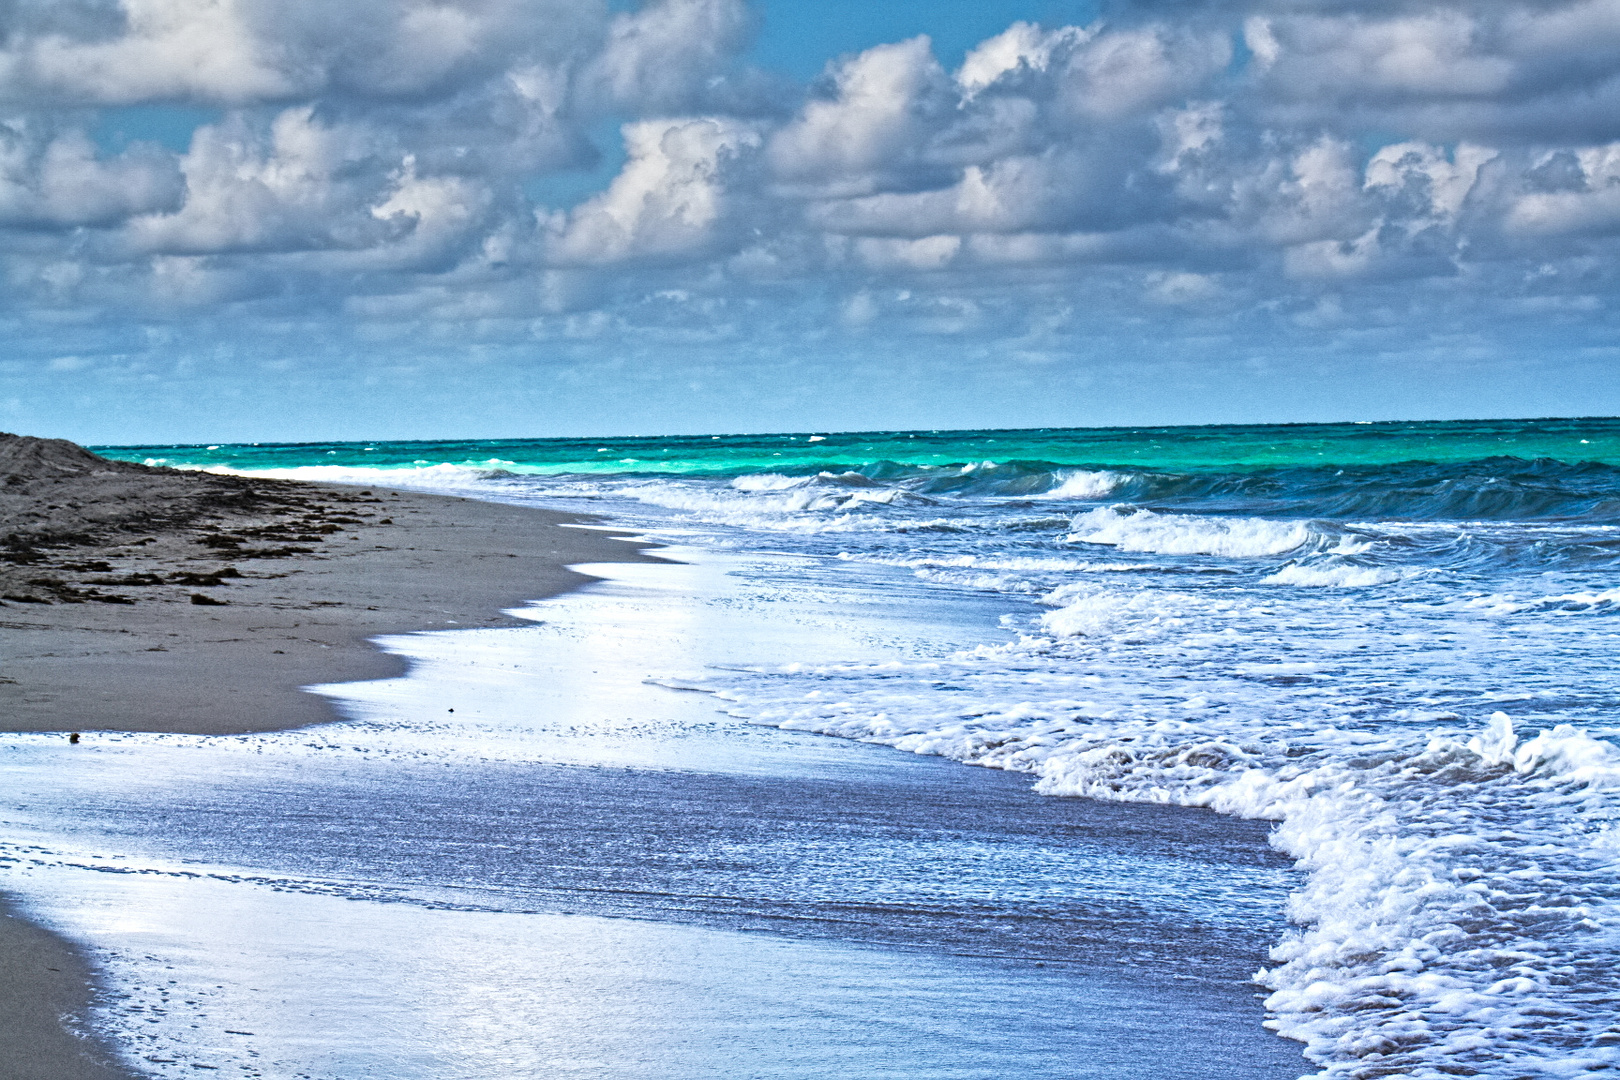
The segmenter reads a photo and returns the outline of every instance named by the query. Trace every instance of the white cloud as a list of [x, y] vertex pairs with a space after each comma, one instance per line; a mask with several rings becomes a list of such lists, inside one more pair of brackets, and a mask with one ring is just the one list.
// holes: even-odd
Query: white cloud
[[866, 266], [876, 269], [903, 270], [939, 270], [949, 264], [961, 250], [962, 242], [960, 236], [937, 235], [914, 240], [865, 237], [856, 242], [855, 251]]
[[1244, 19], [1242, 33], [1245, 46], [1252, 53], [1256, 66], [1262, 71], [1273, 65], [1281, 53], [1281, 46], [1272, 29], [1270, 19], [1260, 15], [1255, 15]]
[[1508, 211], [1506, 225], [1514, 232], [1527, 235], [1555, 235], [1579, 232], [1607, 232], [1620, 227], [1620, 141], [1602, 146], [1581, 148], [1570, 155], [1578, 165], [1580, 186], [1577, 190], [1525, 193], [1514, 200]]
[[130, 222], [130, 241], [138, 250], [176, 254], [198, 254], [248, 250], [275, 251], [366, 245], [384, 240], [392, 226], [371, 216], [372, 195], [387, 179], [377, 171], [377, 148], [364, 128], [323, 124], [309, 106], [284, 110], [262, 131], [241, 115], [199, 129], [180, 165], [186, 181], [185, 204], [173, 213], [142, 216]]
[[1370, 190], [1379, 189], [1391, 193], [1415, 187], [1419, 198], [1426, 201], [1433, 220], [1449, 221], [1455, 218], [1476, 181], [1480, 168], [1498, 155], [1495, 150], [1463, 143], [1449, 159], [1442, 149], [1419, 142], [1404, 142], [1383, 147], [1372, 156], [1366, 167], [1365, 187]]
[[235, 102], [280, 98], [309, 87], [295, 72], [278, 66], [271, 44], [255, 32], [249, 6], [240, 0], [124, 0], [119, 6], [123, 32], [103, 39], [84, 39], [57, 32], [11, 40], [4, 51], [4, 71], [15, 95], [32, 90], [71, 101], [121, 103], [155, 99], [199, 98]]
[[1060, 80], [1067, 107], [1080, 115], [1114, 120], [1159, 105], [1170, 103], [1194, 91], [1204, 80], [1231, 63], [1231, 48], [1228, 36], [1173, 29], [1161, 24], [1138, 29], [1105, 31], [1078, 43], [1071, 51]]
[[1178, 170], [1187, 159], [1208, 152], [1219, 143], [1223, 136], [1226, 107], [1221, 102], [1194, 102], [1183, 108], [1169, 110], [1155, 117], [1161, 141], [1159, 169], [1171, 172]]
[[1186, 272], [1156, 272], [1147, 277], [1147, 293], [1156, 302], [1171, 305], [1189, 305], [1212, 299], [1220, 294], [1219, 284], [1209, 275]]
[[892, 193], [812, 204], [807, 218], [818, 227], [834, 233], [867, 233], [919, 237], [946, 231], [971, 232], [1016, 232], [1051, 223], [1060, 213], [1051, 204], [1065, 201], [1072, 195], [1061, 175], [1070, 161], [1010, 157], [986, 167], [968, 166], [958, 182], [946, 188], [910, 194]]
[[577, 207], [556, 232], [549, 253], [559, 263], [600, 264], [634, 259], [667, 258], [699, 253], [707, 249], [723, 214], [727, 196], [725, 174], [727, 164], [739, 153], [760, 146], [759, 135], [748, 125], [712, 118], [640, 121], [623, 127], [628, 161], [606, 191]]
[[[753, 15], [744, 0], [655, 0], [615, 12], [602, 0], [287, 0], [61, 0], [16, 9], [0, 58], [0, 266], [14, 290], [0, 312], [140, 311], [155, 298], [177, 311], [331, 309], [398, 339], [412, 316], [490, 330], [504, 319], [608, 336], [644, 322], [726, 325], [814, 308], [823, 323], [982, 334], [1035, 293], [1177, 318], [1167, 306], [1220, 303], [1303, 328], [1327, 281], [1346, 323], [1386, 281], [1403, 278], [1493, 310], [1587, 310], [1572, 298], [1612, 293], [1620, 206], [1620, 5], [1614, 0], [1377, 0], [1348, 8], [1269, 0], [1179, 5], [1173, 18], [1143, 4], [1083, 27], [1015, 23], [969, 50], [956, 72], [945, 72], [926, 37], [882, 44], [830, 62], [822, 79], [797, 89], [746, 69]], [[142, 144], [114, 153], [93, 138], [101, 105], [224, 105], [181, 154]], [[552, 173], [591, 168], [604, 116], [623, 123], [626, 162], [597, 189], [543, 206]], [[972, 310], [944, 300], [965, 279], [973, 284]], [[643, 302], [678, 287], [690, 303]], [[89, 354], [76, 343], [50, 355]]]
[[1381, 253], [1378, 231], [1376, 227], [1350, 240], [1323, 240], [1294, 245], [1285, 251], [1285, 265], [1288, 274], [1293, 277], [1309, 279], [1333, 279], [1357, 277], [1368, 273]]
[[116, 5], [61, 0], [62, 9], [84, 16], [16, 27], [0, 48], [0, 92], [14, 100], [40, 98], [62, 103], [103, 104], [187, 100], [234, 105], [281, 103], [334, 91], [384, 97], [454, 90], [456, 82], [501, 71], [519, 56], [556, 62], [575, 56], [603, 31], [606, 18], [601, 6], [548, 0], [372, 0], [364, 5], [333, 0], [295, 0], [267, 5], [247, 0], [117, 0]]
[[[490, 201], [487, 190], [477, 182], [461, 176], [418, 176], [415, 159], [408, 156], [395, 177], [395, 186], [385, 199], [370, 208], [371, 217], [390, 226], [389, 235], [393, 242], [365, 261], [373, 266], [426, 267], [442, 264], [441, 269], [450, 269], [454, 254], [473, 239]], [[487, 235], [481, 252], [499, 259], [505, 257], [501, 241], [506, 238]]]
[[656, 0], [640, 10], [616, 15], [608, 31], [606, 44], [588, 67], [582, 82], [608, 105], [637, 114], [686, 111], [703, 102], [703, 92], [710, 80], [727, 68], [748, 37], [752, 22], [743, 0]]
[[12, 126], [0, 124], [0, 225], [31, 227], [46, 226], [111, 226], [134, 214], [173, 207], [181, 195], [180, 175], [173, 163], [156, 154], [135, 151], [110, 160], [101, 160], [89, 139], [80, 131], [44, 135], [25, 122]]
[[949, 108], [948, 83], [926, 36], [874, 48], [840, 63], [833, 71], [836, 98], [807, 102], [799, 116], [771, 137], [768, 157], [779, 179], [815, 187], [827, 194], [870, 194], [879, 184], [878, 176], [912, 167], [925, 152], [927, 142], [938, 122], [931, 122], [930, 107]]
[[869, 291], [863, 290], [847, 298], [841, 308], [841, 319], [846, 325], [856, 327], [865, 326], [875, 321], [880, 313], [880, 306]]
[[150, 260], [145, 299], [162, 306], [173, 308], [205, 308], [274, 292], [275, 284], [264, 276], [227, 267], [207, 257], [189, 256], [157, 256]]
[[1490, 51], [1483, 29], [1470, 12], [1444, 8], [1425, 14], [1383, 19], [1354, 16], [1281, 18], [1268, 23], [1275, 45], [1261, 45], [1272, 57], [1272, 76], [1295, 94], [1413, 94], [1455, 97], [1486, 95], [1505, 89], [1515, 70], [1511, 60]]
[[976, 234], [967, 238], [966, 249], [976, 262], [991, 266], [1088, 266], [1107, 261], [1111, 248], [1108, 236], [1094, 233], [1021, 232], [1010, 234]]
[[968, 52], [956, 76], [957, 83], [967, 95], [971, 96], [991, 85], [1003, 76], [1023, 69], [1043, 73], [1047, 71], [1055, 53], [1072, 48], [1088, 39], [1092, 32], [1078, 27], [1063, 27], [1051, 32], [1043, 32], [1039, 26], [1025, 22], [1016, 22], [1007, 30], [983, 42]]

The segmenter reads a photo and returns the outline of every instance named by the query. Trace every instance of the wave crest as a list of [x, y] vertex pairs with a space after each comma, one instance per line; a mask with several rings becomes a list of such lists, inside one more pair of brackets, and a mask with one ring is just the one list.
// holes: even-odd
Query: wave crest
[[[1620, 905], [1593, 877], [1618, 855], [1613, 794], [1620, 789], [1620, 749], [1571, 725], [1558, 725], [1521, 743], [1505, 714], [1495, 714], [1482, 732], [1368, 733], [1349, 727], [1238, 725], [1194, 712], [1167, 716], [1167, 704], [1134, 716], [1091, 702], [975, 695], [934, 712], [897, 708], [896, 671], [885, 668], [881, 688], [786, 699], [731, 689], [725, 694], [758, 723], [845, 737], [1032, 775], [1041, 794], [1196, 806], [1279, 823], [1273, 840], [1307, 876], [1289, 909], [1295, 925], [1255, 978], [1270, 990], [1267, 1027], [1304, 1044], [1320, 1078], [1468, 1075], [1575, 1075], [1620, 1064], [1608, 1003], [1620, 989], [1610, 953]], [[936, 662], [918, 667], [914, 677], [965, 686], [962, 667]], [[852, 671], [828, 669], [819, 676], [838, 680]]]
[[1405, 579], [1410, 574], [1396, 569], [1361, 565], [1334, 560], [1315, 564], [1291, 562], [1272, 574], [1262, 579], [1263, 583], [1325, 588], [1360, 588], [1390, 583]]
[[1107, 545], [1125, 551], [1180, 555], [1209, 555], [1240, 558], [1272, 556], [1291, 552], [1321, 538], [1307, 522], [1160, 513], [1153, 510], [1106, 506], [1075, 517], [1067, 541]]

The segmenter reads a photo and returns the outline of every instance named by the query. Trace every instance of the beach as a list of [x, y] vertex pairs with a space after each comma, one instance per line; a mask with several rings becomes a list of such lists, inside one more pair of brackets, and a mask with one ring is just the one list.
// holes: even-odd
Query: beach
[[1620, 177], [1620, 0], [1167, 3], [772, 0], [59, 0], [0, 0], [1, 427], [0, 446], [0, 1080], [1082, 1080], [1587, 1080], [1620, 1075], [1620, 381]]
[[327, 702], [298, 690], [309, 684], [381, 678], [400, 673], [402, 664], [366, 643], [374, 636], [435, 628], [514, 625], [501, 610], [572, 587], [587, 579], [565, 568], [570, 564], [642, 558], [639, 548], [601, 531], [562, 527], [582, 522], [577, 517], [468, 499], [181, 472], [97, 459], [68, 445], [32, 440], [26, 445], [0, 443], [0, 469], [27, 480], [0, 489], [0, 530], [9, 535], [0, 573], [0, 621], [5, 631], [4, 679], [0, 679], [0, 731], [178, 731], [208, 734], [285, 729], [335, 718]]
[[[334, 720], [330, 700], [302, 691], [309, 684], [389, 677], [404, 670], [404, 662], [369, 645], [370, 637], [434, 628], [516, 625], [504, 610], [587, 581], [569, 564], [646, 558], [639, 547], [596, 529], [569, 528], [579, 517], [468, 499], [176, 472], [102, 460], [70, 444], [0, 435], [0, 470], [13, 480], [0, 490], [0, 526], [11, 561], [1, 563], [0, 731], [35, 732], [149, 731], [206, 734], [279, 730]], [[45, 1080], [120, 1075], [83, 1026], [91, 990], [85, 961], [61, 940], [7, 912], [0, 920], [0, 1044], [7, 1049], [0, 1076]], [[58, 1019], [75, 1017], [71, 1032]]]
[[[136, 600], [6, 604], [21, 633], [6, 688], [28, 712], [5, 763], [16, 826], [9, 851], [32, 916], [92, 949], [98, 982], [75, 947], [16, 918], [4, 922], [12, 984], [48, 1006], [9, 1014], [7, 1038], [41, 1050], [24, 1076], [180, 1075], [237, 1061], [247, 1069], [313, 1040], [326, 1056], [282, 1060], [283, 1071], [345, 1076], [376, 1057], [396, 1076], [512, 1075], [512, 1060], [568, 1061], [596, 1076], [706, 1076], [718, 1067], [805, 1078], [848, 1067], [894, 1077], [979, 1076], [1010, 1067], [1030, 1077], [1085, 1075], [1283, 1077], [1298, 1073], [1298, 1051], [1262, 1030], [1251, 973], [1281, 913], [1286, 864], [1265, 846], [1266, 827], [1173, 807], [1149, 813], [1031, 796], [1023, 779], [723, 718], [710, 697], [646, 685], [653, 663], [703, 671], [748, 651], [833, 654], [878, 632], [868, 614], [822, 598], [792, 605], [735, 584], [758, 570], [682, 550], [669, 566], [569, 514], [424, 494], [146, 470], [113, 478], [126, 486], [218, 485], [292, 508], [297, 528], [266, 513], [129, 530], [60, 548], [33, 542], [28, 574]], [[435, 1057], [462, 1036], [443, 1026], [456, 1016], [504, 1035], [461, 1057]], [[572, 1016], [566, 1029], [509, 995], [556, 985], [548, 1008]], [[952, 626], [962, 618], [917, 595], [907, 605], [920, 625]], [[285, 1004], [267, 1015], [244, 987], [277, 991], [269, 970], [286, 970]], [[409, 1033], [359, 1050], [344, 1033], [393, 1029], [410, 1015]], [[604, 585], [503, 616], [502, 609], [605, 576]], [[422, 997], [456, 985], [472, 991], [439, 1013], [419, 1013]], [[459, 942], [452, 968], [424, 971], [429, 941]], [[1246, 891], [1255, 914], [1232, 919], [1218, 896]], [[169, 580], [228, 567], [240, 573], [201, 587]], [[226, 560], [199, 537], [241, 537]], [[249, 557], [272, 543], [319, 551]], [[285, 1010], [330, 1017], [308, 1029]], [[163, 585], [115, 584], [146, 573]]]
[[[352, 655], [378, 667], [303, 674], [318, 723], [206, 734], [130, 729], [0, 733], [0, 870], [18, 911], [79, 949], [98, 981], [81, 1015], [124, 1064], [153, 1079], [230, 1068], [246, 1075], [471, 1080], [570, 1072], [604, 1080], [702, 1080], [719, 1072], [798, 1080], [850, 1072], [901, 1079], [1230, 1076], [1242, 1080], [1396, 1071], [1554, 1076], [1613, 1063], [1615, 740], [1613, 509], [1620, 494], [1620, 424], [1574, 420], [1147, 430], [1058, 430], [106, 448], [148, 480], [168, 464], [274, 509], [229, 527], [187, 516], [189, 572], [168, 563], [71, 570], [69, 548], [27, 541], [6, 590], [51, 589], [57, 605], [8, 600], [4, 614], [141, 610], [140, 572], [188, 619], [233, 611], [189, 596], [295, 595], [278, 584], [343, 563], [342, 544], [390, 558], [389, 530], [440, 495], [467, 495], [520, 523], [588, 513], [570, 590], [509, 607], [489, 626], [425, 603]], [[332, 591], [280, 616], [266, 650], [347, 605]], [[385, 590], [419, 596], [429, 566], [402, 566]], [[599, 538], [608, 524], [638, 544]]]

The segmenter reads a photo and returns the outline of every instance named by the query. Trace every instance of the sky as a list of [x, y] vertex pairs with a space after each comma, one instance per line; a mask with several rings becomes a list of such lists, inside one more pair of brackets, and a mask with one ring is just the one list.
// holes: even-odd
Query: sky
[[0, 0], [0, 428], [102, 444], [1620, 415], [1620, 0], [884, 0]]

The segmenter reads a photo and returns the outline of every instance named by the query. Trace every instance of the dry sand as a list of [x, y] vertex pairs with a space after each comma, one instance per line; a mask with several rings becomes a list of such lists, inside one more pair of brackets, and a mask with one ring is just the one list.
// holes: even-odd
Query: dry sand
[[[327, 701], [298, 689], [309, 684], [396, 676], [405, 664], [367, 643], [373, 636], [422, 630], [517, 624], [500, 610], [562, 592], [590, 579], [567, 569], [568, 564], [649, 559], [639, 547], [600, 531], [564, 527], [581, 519], [552, 512], [437, 496], [180, 472], [102, 459], [69, 442], [0, 436], [0, 730], [37, 732], [160, 731], [218, 734], [281, 729], [336, 719]], [[80, 1026], [93, 992], [85, 964], [65, 942], [0, 910], [0, 1080], [94, 1080], [125, 1075]]]

